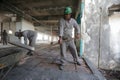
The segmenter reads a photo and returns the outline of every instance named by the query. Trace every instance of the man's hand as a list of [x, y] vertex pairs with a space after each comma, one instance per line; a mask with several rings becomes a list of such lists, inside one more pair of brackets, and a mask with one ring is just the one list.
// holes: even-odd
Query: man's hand
[[62, 38], [60, 36], [58, 42], [60, 44], [62, 44]]
[[80, 34], [76, 34], [75, 38], [78, 39], [80, 39]]

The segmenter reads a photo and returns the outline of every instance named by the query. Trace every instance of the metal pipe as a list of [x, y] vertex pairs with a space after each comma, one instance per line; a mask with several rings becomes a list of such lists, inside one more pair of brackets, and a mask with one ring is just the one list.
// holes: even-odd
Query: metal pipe
[[[99, 34], [99, 47], [98, 60], [98, 68], [100, 68], [100, 63], [101, 51], [101, 33], [102, 21], [102, 17], [101, 13], [100, 13], [100, 21]], [[99, 12], [102, 12], [102, 8], [100, 6], [100, 10], [101, 11]]]
[[53, 42], [53, 27], [51, 25], [51, 45]]

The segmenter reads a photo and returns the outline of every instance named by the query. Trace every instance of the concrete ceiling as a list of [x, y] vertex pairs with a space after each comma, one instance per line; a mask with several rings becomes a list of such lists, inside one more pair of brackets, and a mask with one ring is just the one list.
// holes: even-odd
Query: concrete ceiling
[[113, 12], [120, 12], [120, 4], [116, 5], [112, 5], [112, 6], [108, 8], [109, 12], [109, 16], [113, 14], [115, 13]]
[[44, 24], [50, 25], [51, 23], [51, 25], [56, 24], [59, 18], [63, 16], [63, 12], [65, 7], [67, 6], [71, 6], [71, 7], [73, 10], [73, 17], [75, 16], [77, 11], [78, 5], [79, 0], [2, 0], [0, 3], [1, 3], [0, 10], [1, 13], [5, 12], [6, 13], [12, 13], [17, 14], [18, 17], [23, 17], [27, 19], [32, 21], [34, 24], [36, 26]]

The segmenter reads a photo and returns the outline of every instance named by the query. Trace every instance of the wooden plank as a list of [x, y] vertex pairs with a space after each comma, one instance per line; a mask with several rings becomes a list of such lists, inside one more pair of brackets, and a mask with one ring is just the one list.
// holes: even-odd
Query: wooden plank
[[14, 42], [10, 41], [7, 43], [9, 43], [16, 46], [20, 47], [25, 49], [34, 51], [35, 49], [35, 48], [21, 43], [19, 42]]
[[97, 80], [107, 80], [105, 78], [99, 71], [95, 66], [96, 65], [92, 64], [92, 62], [88, 59], [84, 57], [85, 58], [83, 58], [86, 63], [91, 70], [94, 75], [95, 76], [99, 79]]

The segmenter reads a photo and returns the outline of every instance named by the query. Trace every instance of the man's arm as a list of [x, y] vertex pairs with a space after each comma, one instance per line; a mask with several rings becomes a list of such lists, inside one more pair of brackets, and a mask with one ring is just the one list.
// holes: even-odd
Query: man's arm
[[63, 31], [63, 27], [62, 18], [59, 22], [58, 28], [58, 32], [59, 38], [58, 43], [61, 44], [62, 42]]
[[63, 23], [61, 18], [59, 21], [58, 27], [59, 35], [59, 36], [63, 36]]

